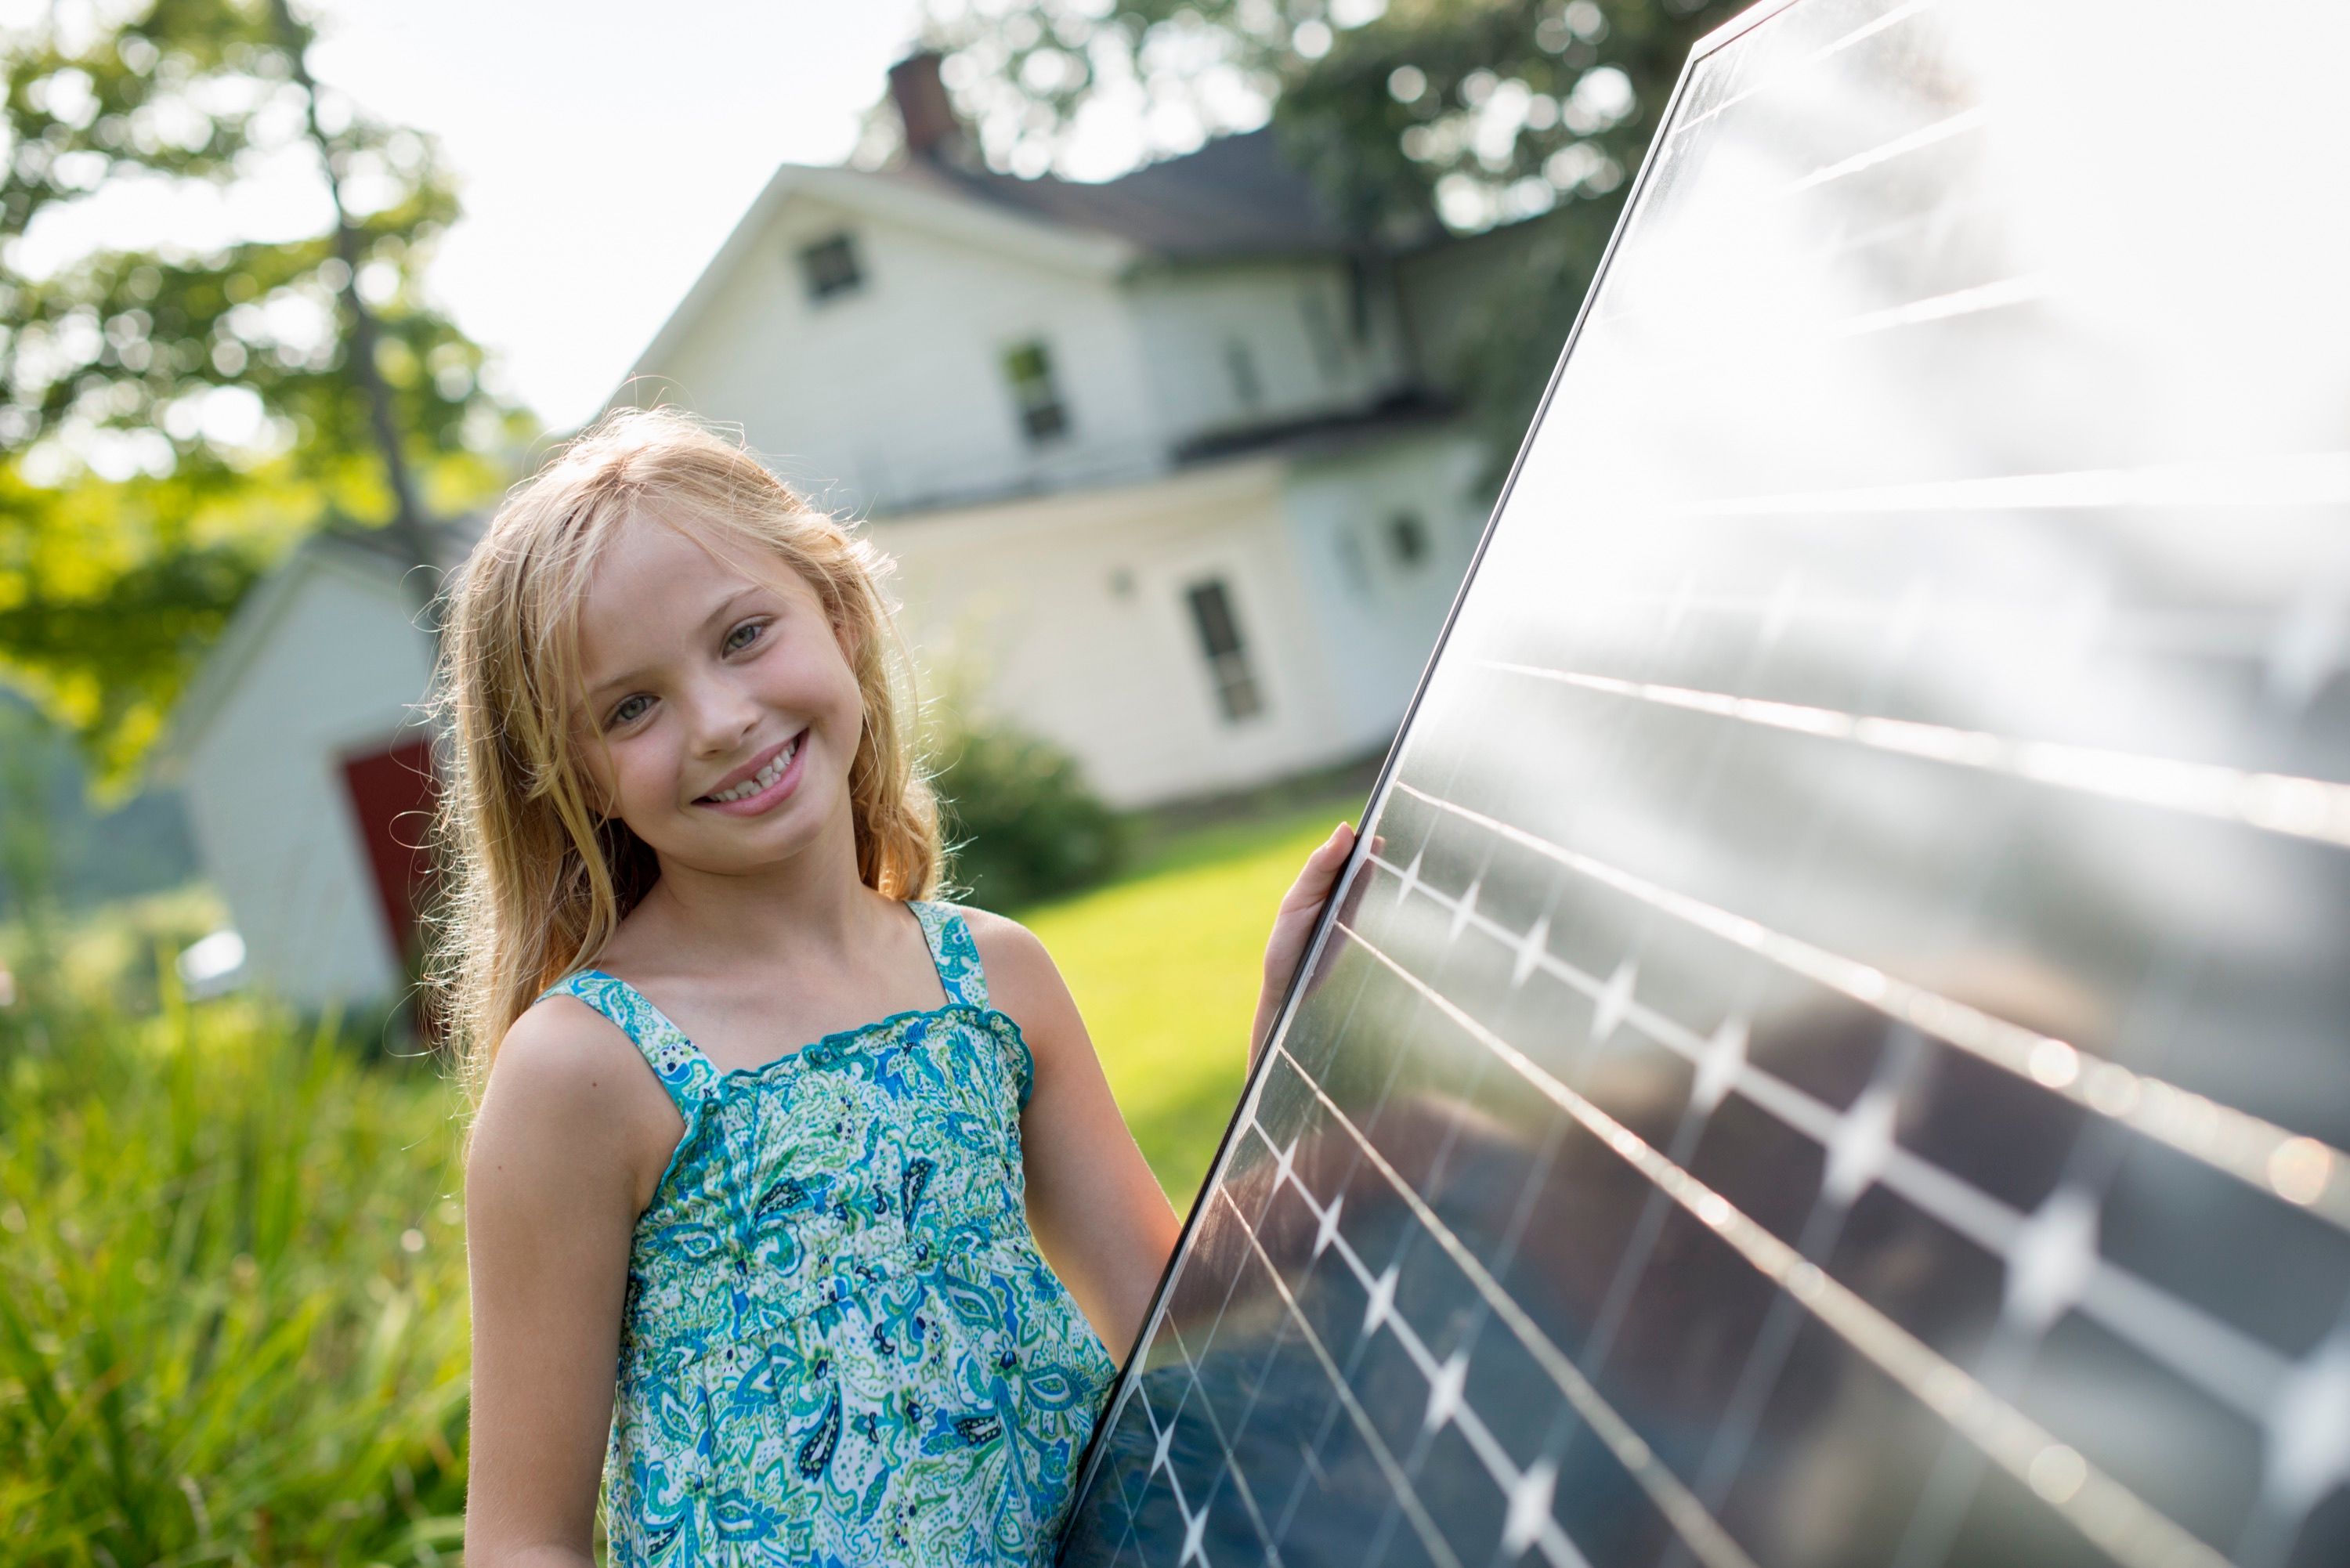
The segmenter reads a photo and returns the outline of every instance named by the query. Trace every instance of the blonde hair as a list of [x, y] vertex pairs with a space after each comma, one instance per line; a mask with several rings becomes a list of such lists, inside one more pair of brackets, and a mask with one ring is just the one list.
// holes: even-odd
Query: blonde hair
[[858, 876], [890, 898], [923, 898], [938, 887], [942, 856], [938, 803], [917, 753], [918, 705], [910, 666], [879, 584], [893, 565], [870, 541], [810, 504], [736, 442], [678, 410], [616, 409], [580, 433], [506, 498], [446, 594], [434, 700], [446, 732], [436, 834], [441, 887], [425, 997], [471, 1101], [477, 1106], [501, 1037], [547, 986], [593, 960], [659, 874], [654, 853], [616, 817], [599, 816], [577, 750], [585, 723], [578, 609], [600, 555], [622, 522], [640, 513], [780, 561], [808, 584], [847, 640], [866, 719], [847, 778]]

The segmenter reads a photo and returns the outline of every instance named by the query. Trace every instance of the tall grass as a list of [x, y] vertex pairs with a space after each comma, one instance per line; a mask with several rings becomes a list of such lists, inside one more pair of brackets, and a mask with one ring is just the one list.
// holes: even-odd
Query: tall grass
[[142, 1018], [99, 999], [53, 1004], [39, 1020], [0, 1012], [0, 1563], [73, 1565], [437, 1563], [462, 1540], [467, 1354], [455, 1097], [428, 1064], [380, 1061], [375, 1046], [244, 999], [188, 1006], [167, 985], [159, 1009]]

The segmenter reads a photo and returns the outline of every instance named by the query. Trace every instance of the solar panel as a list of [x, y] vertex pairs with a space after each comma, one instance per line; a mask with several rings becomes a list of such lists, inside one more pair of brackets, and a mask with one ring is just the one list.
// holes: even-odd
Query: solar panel
[[1378, 786], [1358, 852], [1258, 1066], [1088, 1455], [1063, 1563], [1714, 1568], [2088, 1564], [2340, 1568], [2350, 1557], [2350, 103], [2337, 88], [2350, 29], [2340, 6], [1803, 0], [1758, 7], [1695, 53]]

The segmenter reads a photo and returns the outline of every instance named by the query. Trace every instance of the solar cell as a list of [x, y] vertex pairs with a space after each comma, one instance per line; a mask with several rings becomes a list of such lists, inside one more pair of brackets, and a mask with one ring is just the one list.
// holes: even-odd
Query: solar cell
[[2333, 5], [1800, 0], [1758, 6], [1695, 52], [1367, 814], [1364, 839], [1245, 1096], [1088, 1457], [1063, 1563], [1719, 1568], [2096, 1563], [2320, 1568], [2350, 1562], [2350, 116], [2334, 84], [2350, 18]]

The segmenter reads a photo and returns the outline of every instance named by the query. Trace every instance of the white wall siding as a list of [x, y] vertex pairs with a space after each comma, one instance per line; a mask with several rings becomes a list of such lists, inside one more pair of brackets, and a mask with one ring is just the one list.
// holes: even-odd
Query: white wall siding
[[343, 753], [387, 746], [408, 722], [429, 680], [430, 647], [394, 582], [361, 569], [299, 561], [288, 569], [305, 572], [235, 684], [186, 753], [185, 789], [203, 862], [226, 898], [255, 974], [282, 995], [311, 1005], [378, 995], [400, 982], [374, 881], [340, 769]]
[[[1153, 391], [1165, 431], [1170, 441], [1252, 423], [1295, 419], [1361, 407], [1399, 379], [1401, 363], [1395, 317], [1375, 296], [1360, 341], [1355, 337], [1346, 268], [1324, 261], [1195, 266], [1142, 272], [1128, 286]], [[1261, 394], [1253, 405], [1241, 399], [1228, 353], [1234, 343], [1245, 349]]]
[[[1334, 677], [1314, 620], [1295, 609], [1307, 594], [1284, 518], [1279, 462], [1261, 459], [1180, 474], [1148, 485], [1055, 497], [874, 526], [875, 540], [899, 559], [905, 628], [938, 687], [957, 668], [975, 678], [979, 704], [1072, 749], [1104, 797], [1124, 807], [1250, 784], [1353, 754], [1356, 739], [1334, 720]], [[1225, 719], [1185, 596], [1191, 586], [1214, 576], [1224, 580], [1264, 706], [1253, 719]]]
[[[715, 418], [741, 422], [750, 445], [822, 502], [853, 510], [889, 510], [938, 499], [1149, 472], [1164, 445], [1148, 396], [1129, 312], [1110, 277], [1045, 265], [803, 197], [786, 204], [735, 271], [721, 282], [697, 327], [630, 394], [641, 401], [665, 395]], [[1003, 351], [1031, 337], [1045, 341], [1069, 423], [1067, 434], [1041, 443], [1026, 440], [1002, 366]], [[801, 248], [842, 231], [851, 234], [865, 280], [858, 289], [812, 301], [803, 286]]]
[[[1492, 498], [1471, 489], [1482, 455], [1471, 439], [1455, 431], [1432, 429], [1404, 435], [1368, 439], [1336, 453], [1297, 462], [1287, 475], [1284, 504], [1302, 565], [1304, 602], [1322, 625], [1334, 660], [1347, 677], [1330, 701], [1333, 722], [1367, 744], [1392, 735], [1428, 659], [1490, 513]], [[1394, 545], [1391, 522], [1405, 514], [1419, 520], [1426, 551], [1415, 564], [1402, 561]]]

